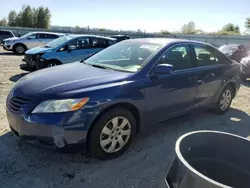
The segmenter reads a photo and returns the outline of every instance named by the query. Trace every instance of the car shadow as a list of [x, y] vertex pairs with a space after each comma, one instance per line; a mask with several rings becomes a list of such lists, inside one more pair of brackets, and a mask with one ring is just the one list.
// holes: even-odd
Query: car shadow
[[13, 82], [16, 82], [24, 76], [28, 74], [29, 73], [19, 73], [21, 74], [17, 74], [15, 75], [10, 77], [9, 80]]
[[15, 54], [12, 52], [0, 52], [0, 56], [23, 56], [21, 55]]
[[67, 187], [70, 181], [71, 187], [77, 187], [81, 186], [94, 187], [98, 186], [100, 182], [106, 187], [112, 187], [115, 180], [116, 187], [122, 187], [128, 182], [135, 187], [156, 187], [158, 181], [163, 180], [166, 169], [170, 166], [175, 155], [174, 149], [176, 140], [182, 135], [190, 131], [203, 130], [215, 130], [233, 133], [245, 137], [250, 136], [250, 116], [246, 113], [238, 109], [232, 108], [226, 114], [218, 115], [208, 112], [191, 113], [156, 125], [153, 125], [148, 129], [140, 133], [134, 142], [127, 151], [119, 158], [107, 161], [102, 161], [90, 158], [82, 152], [72, 153], [67, 154], [58, 152], [52, 149], [48, 149], [24, 142], [14, 136], [9, 132], [0, 136], [0, 146], [1, 150], [0, 157], [0, 168], [3, 175], [3, 182], [8, 181], [10, 187], [20, 183], [27, 182], [32, 183], [33, 187], [39, 187], [39, 183], [43, 183], [40, 187], [43, 185], [54, 185], [54, 183]]

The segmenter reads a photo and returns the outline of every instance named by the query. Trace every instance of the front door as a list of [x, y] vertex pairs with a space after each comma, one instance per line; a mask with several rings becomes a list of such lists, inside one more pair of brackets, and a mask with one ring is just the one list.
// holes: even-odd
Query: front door
[[[64, 51], [60, 52], [59, 51], [60, 55], [59, 60], [63, 63], [69, 63], [86, 59], [86, 58], [92, 54], [92, 50], [93, 51], [90, 43], [90, 39], [87, 37], [80, 37], [82, 38], [78, 38], [71, 41], [67, 44]], [[74, 46], [76, 48], [72, 50], [68, 50], [69, 45], [70, 46]]]
[[197, 84], [196, 65], [191, 61], [190, 50], [189, 45], [185, 44], [181, 45], [177, 45], [172, 47], [165, 52], [157, 63], [158, 64], [170, 64], [174, 66], [174, 70], [173, 73], [164, 75], [158, 75], [151, 72], [149, 78], [147, 81], [149, 86], [146, 90], [147, 111], [149, 112], [148, 119], [150, 123], [163, 121], [171, 117], [179, 115], [188, 111], [193, 108], [197, 93]]
[[30, 35], [25, 39], [25, 41], [26, 39], [25, 44], [27, 47], [29, 49], [39, 46], [40, 44], [39, 34], [35, 33]]

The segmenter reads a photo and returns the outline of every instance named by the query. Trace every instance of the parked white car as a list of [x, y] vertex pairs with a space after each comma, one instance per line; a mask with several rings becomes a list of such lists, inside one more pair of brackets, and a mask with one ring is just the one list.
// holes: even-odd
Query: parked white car
[[62, 36], [64, 36], [65, 35], [60, 33], [42, 32], [31, 32], [27, 34], [20, 37], [14, 37], [5, 39], [2, 41], [2, 45], [4, 49], [8, 51], [12, 51], [17, 54], [22, 54], [27, 50], [37, 46], [43, 45], [53, 40]]

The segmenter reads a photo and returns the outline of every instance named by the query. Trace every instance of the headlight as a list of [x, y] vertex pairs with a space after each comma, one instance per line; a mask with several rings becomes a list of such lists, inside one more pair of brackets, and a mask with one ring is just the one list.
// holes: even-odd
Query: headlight
[[56, 113], [63, 112], [74, 111], [79, 109], [85, 105], [88, 102], [89, 98], [82, 98], [80, 99], [74, 99], [56, 100], [51, 100], [45, 101], [39, 104], [32, 112], [33, 113]]
[[6, 40], [5, 43], [10, 43], [14, 42], [14, 40]]

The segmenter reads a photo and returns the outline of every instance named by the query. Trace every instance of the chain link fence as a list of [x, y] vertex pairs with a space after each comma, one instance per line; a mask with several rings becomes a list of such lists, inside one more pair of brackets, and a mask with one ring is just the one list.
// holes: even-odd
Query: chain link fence
[[25, 34], [29, 32], [36, 31], [58, 32], [63, 33], [87, 34], [99, 35], [104, 36], [109, 36], [119, 34], [127, 34], [132, 38], [147, 38], [152, 37], [152, 38], [156, 37], [171, 38], [178, 38], [182, 39], [195, 40], [204, 42], [209, 43], [217, 47], [218, 47], [225, 44], [241, 44], [245, 46], [250, 49], [250, 36], [246, 35], [245, 36], [241, 35], [235, 36], [221, 36], [199, 35], [167, 35], [152, 33], [141, 32], [137, 32], [127, 31], [129, 32], [119, 31], [115, 32], [113, 31], [109, 31], [103, 30], [101, 31], [97, 29], [84, 28], [76, 29], [78, 28], [65, 27], [61, 27], [49, 29], [28, 28], [16, 27], [6, 27], [0, 26], [0, 29], [9, 30], [10, 30], [16, 35], [21, 35]]

